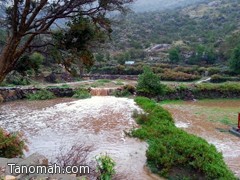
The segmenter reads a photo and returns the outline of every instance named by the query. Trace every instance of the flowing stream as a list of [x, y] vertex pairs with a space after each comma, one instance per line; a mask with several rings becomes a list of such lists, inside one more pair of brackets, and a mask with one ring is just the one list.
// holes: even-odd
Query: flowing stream
[[0, 105], [0, 127], [12, 131], [22, 131], [28, 139], [29, 152], [26, 153], [26, 157], [36, 151], [50, 159], [54, 159], [62, 147], [66, 151], [76, 144], [94, 147], [90, 155], [93, 160], [96, 155], [103, 153], [107, 153], [116, 161], [117, 165], [116, 170], [123, 177], [119, 179], [124, 179], [135, 180], [144, 180], [161, 179], [149, 173], [145, 165], [146, 160], [145, 153], [147, 148], [147, 144], [136, 139], [126, 137], [124, 132], [138, 126], [131, 116], [134, 109], [140, 110], [135, 104], [133, 100], [125, 98], [105, 97], [93, 97], [90, 99], [83, 100], [63, 99], [59, 99], [43, 101], [18, 101], [6, 103]]

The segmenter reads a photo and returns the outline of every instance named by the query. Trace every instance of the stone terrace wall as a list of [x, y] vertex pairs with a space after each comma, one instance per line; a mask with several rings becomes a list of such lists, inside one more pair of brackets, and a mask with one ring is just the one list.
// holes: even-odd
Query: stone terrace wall
[[[2, 101], [6, 102], [9, 101], [18, 100], [26, 98], [28, 94], [32, 94], [38, 92], [36, 91], [42, 90], [39, 88], [0, 88], [0, 102]], [[56, 97], [72, 97], [74, 93], [74, 89], [72, 88], [59, 88], [55, 87], [57, 88], [48, 88], [46, 89], [54, 93]]]
[[87, 79], [95, 80], [102, 79], [106, 79], [113, 80], [118, 79], [131, 80], [135, 80], [135, 82], [138, 78], [138, 75], [103, 75], [95, 74], [93, 75], [84, 75], [84, 78]]

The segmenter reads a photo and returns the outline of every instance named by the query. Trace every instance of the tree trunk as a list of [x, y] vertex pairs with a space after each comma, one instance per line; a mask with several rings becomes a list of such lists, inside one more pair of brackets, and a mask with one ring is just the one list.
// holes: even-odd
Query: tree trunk
[[11, 39], [9, 39], [6, 44], [1, 53], [0, 58], [0, 83], [4, 80], [7, 74], [12, 71], [17, 61], [21, 55], [20, 55], [18, 50], [17, 49], [17, 48], [19, 44], [19, 40], [17, 38]]

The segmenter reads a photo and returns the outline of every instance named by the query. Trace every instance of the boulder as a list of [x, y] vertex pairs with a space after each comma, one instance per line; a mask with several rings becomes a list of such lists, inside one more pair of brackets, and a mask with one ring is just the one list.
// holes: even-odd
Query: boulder
[[14, 180], [18, 179], [14, 176], [9, 175], [5, 176], [4, 180]]

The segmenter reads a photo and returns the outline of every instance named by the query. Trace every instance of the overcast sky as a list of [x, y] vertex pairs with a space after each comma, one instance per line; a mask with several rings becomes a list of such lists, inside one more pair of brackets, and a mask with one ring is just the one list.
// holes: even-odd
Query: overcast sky
[[160, 10], [172, 8], [182, 6], [184, 6], [188, 4], [192, 4], [197, 2], [208, 1], [212, 1], [210, 0], [136, 0], [136, 1], [133, 5], [133, 9], [137, 11], [145, 11]]

